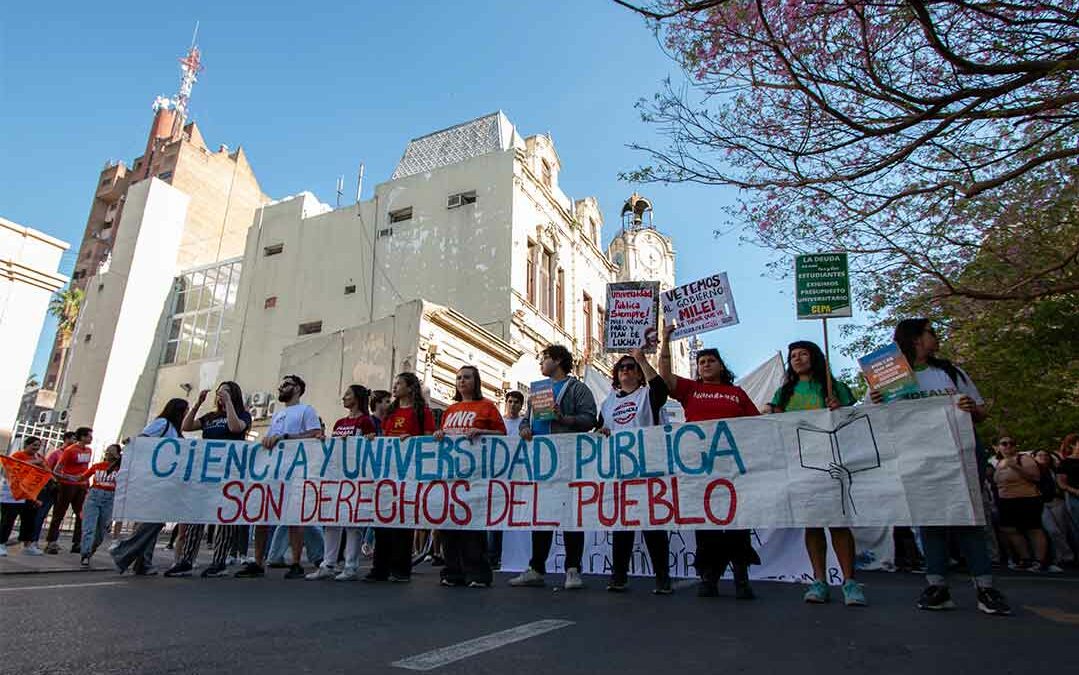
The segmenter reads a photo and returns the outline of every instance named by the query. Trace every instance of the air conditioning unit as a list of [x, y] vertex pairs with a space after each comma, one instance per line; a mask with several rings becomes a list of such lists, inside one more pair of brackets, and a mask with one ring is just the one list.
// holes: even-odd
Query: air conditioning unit
[[265, 392], [257, 392], [252, 395], [251, 402], [253, 406], [260, 406], [266, 403], [269, 395]]
[[278, 402], [276, 401], [271, 401], [267, 403], [266, 410], [266, 416], [272, 416], [276, 410]]
[[460, 206], [462, 202], [460, 194], [449, 195], [447, 203], [447, 208], [455, 208]]
[[251, 415], [253, 420], [257, 420], [262, 419], [266, 416], [265, 413], [265, 409], [259, 406], [252, 406], [249, 411]]
[[69, 418], [69, 411], [65, 409], [58, 412], [58, 422], [62, 424], [66, 424]]
[[52, 411], [43, 411], [39, 413], [37, 423], [41, 425], [49, 424], [51, 421]]

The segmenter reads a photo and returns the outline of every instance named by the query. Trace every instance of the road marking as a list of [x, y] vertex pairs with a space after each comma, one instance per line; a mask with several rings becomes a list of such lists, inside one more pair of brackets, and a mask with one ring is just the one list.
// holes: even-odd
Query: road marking
[[416, 655], [393, 662], [391, 665], [400, 668], [418, 671], [428, 671], [469, 657], [572, 625], [574, 621], [549, 619], [536, 621]]
[[94, 587], [120, 585], [125, 584], [123, 581], [110, 581], [108, 582], [78, 583], [70, 584], [57, 584], [4, 588], [0, 588], [0, 592], [30, 591], [35, 590], [42, 590], [66, 588]]
[[1059, 623], [1079, 625], [1079, 614], [1067, 612], [1058, 608], [1046, 607], [1024, 606], [1024, 608], [1046, 619]]

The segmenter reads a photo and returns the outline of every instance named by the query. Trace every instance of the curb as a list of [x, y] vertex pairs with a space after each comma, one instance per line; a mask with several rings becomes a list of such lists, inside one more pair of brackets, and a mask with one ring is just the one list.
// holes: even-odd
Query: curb
[[116, 571], [108, 568], [96, 567], [98, 568], [81, 569], [83, 568], [67, 569], [59, 569], [55, 568], [43, 569], [31, 569], [4, 571], [0, 571], [0, 577], [9, 576], [43, 574], [78, 573], [86, 573]]

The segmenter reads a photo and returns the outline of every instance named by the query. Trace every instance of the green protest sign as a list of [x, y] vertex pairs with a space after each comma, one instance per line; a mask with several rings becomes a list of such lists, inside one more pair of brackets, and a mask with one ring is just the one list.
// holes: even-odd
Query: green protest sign
[[803, 254], [795, 257], [796, 298], [798, 319], [819, 319], [852, 316], [852, 308], [847, 253], [842, 253]]

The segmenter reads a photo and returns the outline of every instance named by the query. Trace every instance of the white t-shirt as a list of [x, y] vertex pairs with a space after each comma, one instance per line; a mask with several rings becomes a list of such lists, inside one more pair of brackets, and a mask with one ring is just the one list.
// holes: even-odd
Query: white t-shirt
[[163, 418], [154, 418], [143, 430], [139, 435], [147, 437], [172, 438], [177, 438], [181, 437], [179, 431], [166, 420]]
[[268, 436], [280, 436], [286, 434], [293, 436], [307, 432], [320, 429], [321, 425], [316, 411], [312, 406], [300, 403], [291, 406], [287, 406], [274, 412], [269, 425]]
[[602, 404], [601, 411], [604, 425], [613, 431], [651, 426], [655, 423], [652, 411], [648, 385], [644, 385], [628, 394], [620, 395], [620, 391], [613, 391]]
[[960, 376], [957, 383], [953, 382], [945, 370], [933, 366], [927, 366], [923, 368], [915, 367], [915, 373], [920, 389], [919, 398], [939, 396], [967, 395], [980, 405], [985, 403], [972, 380], [966, 373], [957, 367]]
[[512, 438], [519, 438], [519, 428], [520, 424], [523, 419], [523, 414], [516, 417], [510, 417], [503, 415], [503, 421], [506, 428], [506, 436]]

